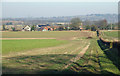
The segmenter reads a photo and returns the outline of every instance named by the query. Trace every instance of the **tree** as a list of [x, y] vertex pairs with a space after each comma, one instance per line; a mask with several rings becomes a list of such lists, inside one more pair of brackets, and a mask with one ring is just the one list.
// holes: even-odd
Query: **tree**
[[8, 23], [5, 24], [7, 25], [13, 25], [13, 23], [12, 22], [8, 22]]
[[70, 27], [74, 30], [78, 30], [80, 25], [81, 25], [81, 20], [78, 18], [73, 18], [71, 21], [71, 23]]
[[34, 24], [31, 28], [31, 32], [33, 29], [35, 31], [36, 26]]
[[107, 20], [105, 18], [104, 20], [96, 21], [95, 20], [95, 25], [97, 25], [99, 29], [101, 29], [102, 30], [107, 28]]
[[91, 27], [91, 31], [95, 31], [99, 29], [98, 28], [96, 25], [92, 25]]
[[63, 26], [59, 26], [59, 31], [65, 30], [64, 29], [64, 27]]
[[5, 31], [6, 29], [4, 24], [2, 28], [4, 29], [1, 30]]
[[87, 20], [85, 20], [83, 24], [86, 25], [91, 25], [91, 21]]
[[102, 29], [106, 29], [107, 25], [107, 20], [105, 19], [101, 21], [102, 25]]
[[90, 25], [86, 25], [85, 28], [85, 30], [90, 30]]
[[11, 27], [12, 31], [15, 31], [15, 27]]

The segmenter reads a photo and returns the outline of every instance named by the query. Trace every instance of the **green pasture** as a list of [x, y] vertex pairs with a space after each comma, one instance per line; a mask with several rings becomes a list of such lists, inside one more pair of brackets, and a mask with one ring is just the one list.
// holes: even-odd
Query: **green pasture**
[[[56, 74], [57, 72], [57, 74], [61, 72], [62, 74], [63, 67], [67, 64], [69, 64], [71, 58], [76, 57], [81, 50], [88, 44], [89, 40], [85, 39], [84, 41], [82, 40], [74, 40], [69, 42], [67, 41], [63, 41], [65, 40], [59, 41], [58, 42], [55, 40], [51, 40], [53, 41], [47, 42], [50, 40], [48, 40], [43, 44], [46, 44], [43, 49], [45, 49], [45, 50], [44, 51], [39, 48], [40, 49], [35, 49], [31, 51], [31, 53], [35, 53], [34, 55], [30, 55], [30, 53], [26, 55], [23, 55], [10, 57], [4, 58], [3, 56], [3, 73], [8, 74], [10, 73], [15, 74], [13, 73], [18, 74], [25, 74], [23, 73], [28, 74], [26, 73], [31, 74], [31, 73], [34, 74], [46, 74], [44, 73], [48, 74], [52, 73]], [[49, 42], [57, 42], [55, 43], [60, 45], [55, 45], [54, 43], [54, 47], [52, 44], [51, 47], [47, 47], [49, 46], [48, 43], [51, 43]], [[22, 52], [24, 53], [28, 50], [24, 51]], [[14, 53], [14, 54], [18, 54], [16, 53], [18, 52]], [[24, 42], [25, 44], [27, 43], [25, 42]], [[47, 51], [46, 48], [47, 48], [48, 48]], [[44, 41], [46, 40], [41, 40]], [[26, 46], [28, 45], [23, 45]], [[56, 47], [55, 49], [53, 48]], [[22, 41], [21, 39], [20, 41]], [[12, 50], [12, 47], [11, 48]], [[62, 48], [59, 48], [60, 47]]]
[[3, 55], [6, 54], [14, 52], [25, 51], [26, 50], [30, 50], [38, 48], [45, 48], [59, 45], [67, 43], [67, 41], [62, 40], [48, 39], [35, 39], [31, 40], [2, 40], [2, 53]]
[[102, 31], [101, 34], [102, 38], [110, 40], [118, 40], [119, 39], [119, 35], [120, 31]]

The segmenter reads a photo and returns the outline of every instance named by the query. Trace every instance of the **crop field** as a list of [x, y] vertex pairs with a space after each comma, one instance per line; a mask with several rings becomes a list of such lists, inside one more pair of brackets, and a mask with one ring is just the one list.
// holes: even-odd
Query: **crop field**
[[13, 53], [14, 52], [18, 52], [22, 50], [22, 51], [27, 50], [29, 50], [39, 48], [45, 48], [55, 46], [62, 44], [67, 43], [67, 41], [65, 41], [61, 40], [63, 41], [59, 40], [60, 41], [53, 39], [48, 40], [50, 39], [41, 39], [43, 40], [37, 39], [33, 39], [31, 40], [3, 40], [2, 43], [3, 47], [2, 45], [2, 53], [3, 55], [11, 52]]
[[[120, 58], [119, 56], [116, 56], [118, 50], [116, 48], [112, 49], [110, 49], [102, 45], [102, 44], [99, 40], [96, 35], [96, 32], [80, 31], [54, 31], [50, 32], [3, 32], [2, 35], [3, 38], [2, 43], [2, 54], [3, 52], [2, 59], [2, 68], [3, 74], [115, 74], [120, 75], [120, 65], [119, 67], [120, 60], [119, 62]], [[47, 38], [45, 39], [30, 39], [32, 38]], [[48, 39], [50, 38], [55, 38], [53, 39]], [[22, 38], [26, 38], [27, 39], [22, 39]], [[5, 38], [9, 38], [9, 39], [5, 39]], [[15, 39], [10, 39], [12, 38], [14, 38]]]

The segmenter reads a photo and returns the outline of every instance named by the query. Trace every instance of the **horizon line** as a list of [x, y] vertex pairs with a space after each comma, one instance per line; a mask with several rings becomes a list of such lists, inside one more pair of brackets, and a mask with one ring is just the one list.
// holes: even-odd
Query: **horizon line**
[[[33, 16], [30, 16], [26, 17], [11, 17], [14, 18], [39, 18], [44, 17], [42, 18], [50, 17], [48, 18], [53, 17], [69, 17], [67, 16], [41, 16], [37, 17]], [[97, 15], [97, 13], [95, 14], [91, 14], [79, 15], [70, 15], [73, 16], [80, 16], [93, 15]], [[108, 14], [113, 15], [114, 14], [118, 15], [118, 13], [103, 13], [105, 14], [100, 13], [100, 15]], [[4, 18], [12, 18], [10, 17], [1, 17]]]

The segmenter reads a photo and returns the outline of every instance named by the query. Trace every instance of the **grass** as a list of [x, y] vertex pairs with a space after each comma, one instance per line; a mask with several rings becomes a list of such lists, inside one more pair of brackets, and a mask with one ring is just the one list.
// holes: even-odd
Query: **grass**
[[34, 32], [2, 32], [2, 38], [55, 38], [64, 39], [68, 39], [74, 37], [87, 37], [92, 35], [90, 34], [94, 32], [86, 32], [82, 31], [84, 32], [76, 31], [70, 31], [72, 32], [68, 31], [56, 31], [44, 32], [36, 31]]
[[108, 31], [103, 33], [105, 34], [105, 35], [109, 37], [119, 38], [118, 37], [118, 31]]
[[[120, 76], [120, 66], [119, 65], [120, 61], [120, 57], [118, 55], [118, 49], [116, 48], [109, 49], [111, 48], [105, 46], [101, 41], [98, 41], [99, 44], [101, 49], [103, 50], [98, 53], [100, 53], [100, 57], [102, 69], [113, 73], [115, 74], [119, 74]], [[103, 54], [102, 55], [102, 53], [103, 53]]]
[[[98, 43], [95, 39], [91, 39], [91, 44], [89, 48], [82, 58], [76, 62], [71, 65], [70, 65], [68, 69], [69, 69], [73, 72], [77, 73], [78, 74], [87, 74], [85, 73], [90, 74], [115, 74], [120, 75], [120, 72], [119, 67], [120, 67], [118, 63], [120, 63], [120, 57], [117, 56], [117, 52], [116, 54], [114, 49], [113, 51], [108, 49], [107, 47], [106, 49], [105, 47], [107, 46], [103, 46], [103, 45], [103, 43], [101, 48], [100, 46], [99, 48], [99, 44], [101, 44], [101, 42], [98, 41]], [[104, 47], [105, 49], [100, 49], [103, 47]]]
[[120, 31], [102, 31], [102, 33], [101, 37], [105, 39], [112, 40], [117, 39], [118, 41], [119, 37], [118, 39], [119, 35], [118, 35]]
[[[46, 74], [44, 73], [48, 74], [51, 73], [49, 74], [54, 73], [54, 74], [58, 73], [56, 74], [60, 73], [63, 67], [70, 62], [70, 59], [76, 56], [81, 50], [81, 49], [85, 47], [87, 43], [85, 43], [90, 41], [88, 40], [83, 40], [85, 41], [79, 40], [75, 40], [71, 41], [68, 43], [64, 45], [62, 45], [63, 47], [60, 46], [60, 45], [58, 46], [62, 48], [59, 48], [51, 50], [47, 49], [49, 50], [43, 50], [45, 51], [40, 50], [35, 54], [37, 55], [30, 55], [30, 54], [23, 56], [25, 55], [19, 56], [18, 56], [6, 58], [3, 59], [3, 73], [8, 73], [6, 74], [13, 73], [11, 74], [15, 73], [20, 74], [26, 73], [24, 74], [30, 73], [37, 74], [35, 73], [39, 74], [43, 74], [41, 73]], [[33, 53], [36, 51], [34, 50], [33, 50], [34, 52]], [[71, 44], [73, 45], [70, 45]], [[13, 70], [15, 71], [12, 71]]]
[[[15, 54], [21, 51], [21, 53], [25, 53], [27, 54], [17, 56], [7, 57], [3, 57], [3, 67], [2, 65], [3, 74], [47, 74], [65, 74], [63, 73], [72, 74], [115, 74], [120, 75], [119, 67], [119, 63], [118, 65], [117, 62], [120, 63], [117, 59], [120, 59], [116, 54], [117, 54], [117, 49], [110, 49], [100, 42], [98, 38], [95, 37], [95, 32], [82, 32], [76, 31], [78, 32], [60, 31], [62, 32], [57, 31], [53, 32], [3, 32], [3, 38], [15, 38], [19, 37], [23, 38], [28, 37], [26, 38], [32, 37], [30, 38], [37, 37], [43, 37], [47, 38], [48, 37], [59, 38], [62, 40], [49, 39], [51, 40], [3, 40], [3, 56], [8, 54], [12, 55], [13, 52]], [[64, 69], [63, 69], [67, 64], [71, 63], [71, 59], [77, 56], [86, 45], [88, 45], [88, 44], [90, 41], [90, 45], [85, 54], [77, 61], [72, 63], [68, 68]], [[77, 38], [73, 40], [70, 40], [68, 39], [73, 37], [77, 37]], [[91, 39], [87, 39], [88, 36], [93, 36], [93, 38]]]
[[50, 39], [51, 40], [47, 39], [43, 39], [41, 40], [38, 39], [34, 40], [2, 40], [2, 52], [3, 56], [5, 54], [16, 52], [28, 50], [30, 50], [38, 48], [45, 48], [59, 45], [67, 43], [68, 42], [64, 40], [60, 40]]
[[[36, 54], [32, 55], [31, 56], [29, 52], [27, 55], [17, 56], [13, 57], [3, 58], [3, 73], [8, 73], [6, 74], [13, 73], [11, 74], [15, 73], [20, 74], [26, 73], [24, 74], [29, 73], [39, 73], [37, 74], [46, 73], [52, 73], [57, 74], [55, 73], [60, 73], [60, 72], [65, 65], [69, 63], [71, 58], [75, 57], [82, 49], [83, 48], [88, 44], [86, 43], [90, 41], [86, 39], [84, 41], [81, 39], [79, 40], [74, 40], [68, 41], [62, 40], [61, 42], [61, 40], [58, 42], [63, 44], [61, 46], [61, 44], [56, 46], [52, 46], [51, 48], [55, 47], [57, 49], [49, 49], [42, 51], [44, 50], [36, 49], [31, 51], [34, 51], [30, 53], [35, 53], [36, 51]], [[49, 40], [45, 41], [47, 40], [42, 40], [44, 45], [45, 44], [48, 45], [48, 43], [52, 43], [57, 41], [58, 40], [53, 40], [49, 42], [48, 42]], [[20, 40], [21, 42], [22, 44], [24, 41], [24, 46], [28, 46], [25, 41], [27, 41], [27, 40]], [[7, 40], [13, 42], [19, 41], [19, 40]], [[41, 41], [36, 40], [35, 44], [39, 43]], [[30, 44], [29, 40], [28, 39], [28, 44]], [[4, 46], [6, 44], [5, 42]], [[32, 44], [31, 48], [33, 46]], [[25, 52], [24, 50], [23, 53]], [[16, 71], [11, 71], [14, 70]], [[10, 48], [12, 48], [11, 46]], [[49, 46], [48, 48], [50, 48]], [[44, 49], [46, 49], [45, 47]]]

